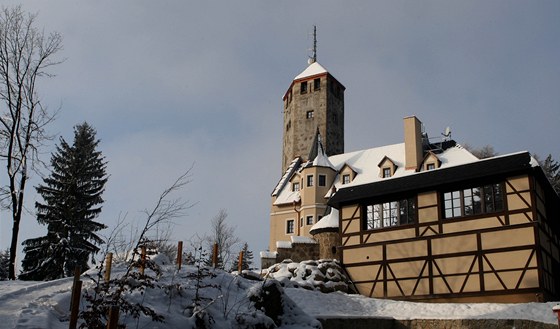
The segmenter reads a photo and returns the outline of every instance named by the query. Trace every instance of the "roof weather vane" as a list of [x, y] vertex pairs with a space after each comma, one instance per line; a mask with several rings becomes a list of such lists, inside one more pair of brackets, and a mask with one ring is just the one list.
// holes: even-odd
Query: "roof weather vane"
[[313, 48], [310, 50], [312, 51], [311, 55], [308, 60], [308, 64], [311, 64], [316, 62], [317, 60], [317, 40], [316, 25], [314, 25], [313, 28]]

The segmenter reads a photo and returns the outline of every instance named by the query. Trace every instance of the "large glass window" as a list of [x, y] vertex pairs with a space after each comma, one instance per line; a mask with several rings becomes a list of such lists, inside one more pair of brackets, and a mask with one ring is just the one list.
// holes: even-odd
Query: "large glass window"
[[403, 199], [403, 200], [387, 202], [369, 205], [366, 206], [365, 215], [364, 229], [369, 230], [396, 226], [414, 223], [416, 219], [416, 199], [414, 198]]
[[498, 212], [504, 210], [504, 197], [502, 184], [493, 184], [480, 187], [475, 187], [443, 193], [444, 213], [445, 218], [452, 218], [476, 215], [487, 213]]

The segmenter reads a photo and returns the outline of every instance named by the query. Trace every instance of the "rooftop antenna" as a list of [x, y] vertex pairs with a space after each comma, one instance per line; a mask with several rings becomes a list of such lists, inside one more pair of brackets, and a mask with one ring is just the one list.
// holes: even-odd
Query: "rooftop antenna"
[[317, 42], [316, 25], [314, 25], [313, 28], [313, 48], [311, 49], [312, 53], [308, 60], [308, 64], [311, 64], [316, 62], [317, 60]]

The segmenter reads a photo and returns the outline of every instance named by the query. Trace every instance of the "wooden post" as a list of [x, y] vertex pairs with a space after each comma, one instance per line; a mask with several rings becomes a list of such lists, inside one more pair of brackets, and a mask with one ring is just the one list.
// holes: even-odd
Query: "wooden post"
[[142, 246], [141, 249], [141, 261], [140, 274], [143, 275], [144, 275], [145, 270], [146, 254], [146, 246]]
[[107, 329], [116, 329], [118, 328], [119, 312], [119, 307], [117, 306], [111, 306], [110, 310], [109, 311], [109, 317], [107, 325]]
[[177, 256], [177, 262], [176, 260], [177, 265], [177, 269], [180, 270], [182, 265], [182, 261], [183, 247], [183, 241], [178, 241]]
[[243, 251], [240, 251], [238, 261], [238, 274], [241, 275], [242, 271], [242, 269], [244, 253]]
[[71, 303], [71, 308], [69, 325], [69, 329], [76, 329], [78, 317], [80, 300], [81, 294], [82, 282], [81, 280], [77, 280], [73, 286], [72, 290]]
[[113, 253], [109, 252], [106, 256], [105, 264], [105, 268], [104, 279], [105, 283], [107, 283], [110, 281], [112, 265], [112, 261]]
[[214, 243], [213, 247], [212, 260], [212, 264], [214, 268], [216, 268], [218, 264], [218, 244], [216, 243]]
[[[74, 270], [73, 284], [72, 287], [72, 295], [74, 292], [74, 290], [77, 283], [78, 280], [79, 282], [81, 272], [81, 268], [80, 266], [76, 266]], [[72, 300], [71, 298], [70, 309], [69, 309], [71, 312], [72, 308]]]

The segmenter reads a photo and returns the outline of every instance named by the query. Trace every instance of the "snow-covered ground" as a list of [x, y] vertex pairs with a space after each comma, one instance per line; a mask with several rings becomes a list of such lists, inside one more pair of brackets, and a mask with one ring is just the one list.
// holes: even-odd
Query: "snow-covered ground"
[[[350, 295], [342, 292], [322, 293], [318, 289], [312, 290], [319, 278], [313, 275], [306, 276], [309, 284], [303, 283], [301, 272], [296, 285], [287, 283], [286, 277], [278, 279], [285, 284], [285, 310], [290, 309], [280, 327], [285, 328], [317, 327], [317, 323], [312, 317], [387, 317], [401, 319], [524, 319], [548, 323], [558, 323], [551, 309], [558, 303], [498, 304], [440, 304], [403, 302], [368, 298], [357, 295]], [[29, 329], [33, 328], [56, 329], [68, 328], [69, 304], [72, 278], [46, 282], [0, 281], [0, 329]], [[148, 289], [142, 294], [136, 293], [129, 296], [132, 301], [143, 303], [165, 317], [165, 323], [153, 323], [147, 318], [134, 319], [130, 316], [121, 316], [122, 321], [127, 324], [127, 328], [186, 328], [193, 327], [194, 321], [188, 310], [193, 301], [195, 284], [192, 274], [198, 270], [193, 266], [184, 266], [179, 272], [171, 265], [163, 265], [157, 284], [167, 288]], [[202, 305], [212, 318], [210, 322], [216, 328], [242, 328], [237, 319], [242, 318], [246, 325], [252, 321], [263, 323], [270, 322], [263, 313], [255, 310], [247, 296], [259, 292], [262, 282], [250, 280], [220, 271], [215, 271], [216, 277], [206, 277], [204, 283], [206, 287], [199, 290], [204, 299]], [[304, 265], [288, 264], [282, 268], [312, 268], [306, 272], [320, 273], [309, 262]], [[285, 276], [294, 275], [297, 271], [277, 270]], [[83, 278], [86, 286], [90, 285], [90, 280]], [[174, 293], [170, 293], [170, 286], [175, 287]], [[115, 272], [119, 273], [118, 265]]]

